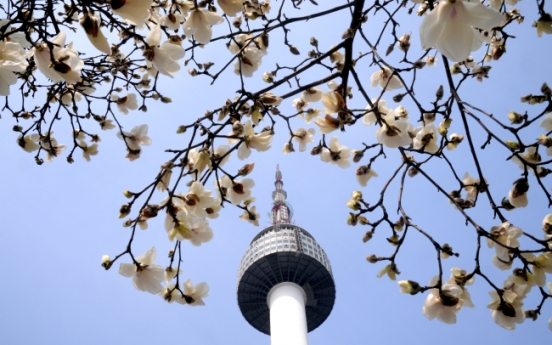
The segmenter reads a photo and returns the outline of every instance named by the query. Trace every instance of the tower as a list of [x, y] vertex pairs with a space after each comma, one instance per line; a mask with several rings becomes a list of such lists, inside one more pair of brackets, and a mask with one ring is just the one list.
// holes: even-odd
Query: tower
[[239, 307], [245, 319], [256, 329], [271, 336], [271, 345], [308, 345], [307, 333], [315, 329], [323, 323], [329, 315], [333, 307], [335, 299], [335, 287], [330, 264], [325, 252], [309, 232], [292, 223], [293, 212], [291, 206], [286, 200], [287, 194], [283, 187], [282, 174], [277, 166], [275, 188], [272, 194], [273, 206], [270, 215], [271, 225], [261, 231], [254, 237], [241, 262], [238, 273], [237, 299]]

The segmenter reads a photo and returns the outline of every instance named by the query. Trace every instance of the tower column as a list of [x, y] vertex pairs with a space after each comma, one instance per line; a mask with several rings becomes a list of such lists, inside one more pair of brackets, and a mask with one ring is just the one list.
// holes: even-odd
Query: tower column
[[294, 283], [284, 282], [274, 286], [268, 294], [267, 301], [270, 311], [270, 327], [271, 345], [308, 345], [307, 330], [307, 323], [305, 307], [306, 297], [305, 293], [301, 287]]

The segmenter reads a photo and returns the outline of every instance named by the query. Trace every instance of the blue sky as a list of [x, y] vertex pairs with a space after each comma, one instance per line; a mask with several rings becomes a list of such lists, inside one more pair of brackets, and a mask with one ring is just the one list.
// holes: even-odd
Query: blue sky
[[[295, 222], [310, 232], [325, 250], [331, 262], [337, 289], [336, 303], [331, 315], [320, 328], [309, 334], [310, 344], [394, 344], [409, 342], [460, 344], [465, 342], [514, 344], [522, 342], [543, 343], [552, 336], [546, 324], [552, 313], [548, 302], [537, 322], [527, 321], [511, 333], [495, 325], [487, 308], [489, 287], [479, 276], [470, 290], [476, 309], [462, 309], [454, 326], [428, 320], [420, 313], [427, 294], [410, 296], [399, 293], [399, 286], [385, 277], [377, 279], [376, 274], [384, 264], [368, 264], [365, 259], [366, 254], [389, 255], [394, 250], [384, 238], [390, 236], [381, 228], [373, 240], [365, 244], [360, 240], [366, 228], [346, 226], [348, 210], [345, 205], [352, 191], [360, 189], [354, 177], [354, 166], [344, 170], [304, 153], [280, 154], [286, 138], [284, 121], [278, 122], [272, 148], [264, 154], [255, 152], [243, 163], [234, 156], [227, 166], [235, 171], [245, 163], [256, 161], [254, 172], [256, 205], [262, 217], [258, 228], [238, 219], [241, 211], [227, 206], [219, 219], [211, 222], [215, 238], [199, 248], [183, 243], [183, 276], [195, 282], [207, 281], [211, 288], [205, 307], [192, 307], [166, 303], [159, 297], [134, 289], [131, 280], [117, 274], [118, 262], [107, 272], [99, 265], [103, 254], [114, 256], [124, 250], [130, 232], [117, 217], [120, 205], [126, 202], [122, 190], [139, 190], [154, 178], [160, 165], [171, 157], [164, 149], [184, 147], [189, 136], [172, 134], [180, 124], [191, 122], [195, 116], [218, 106], [237, 89], [238, 78], [233, 75], [207, 89], [208, 80], [190, 77], [183, 71], [173, 80], [162, 77], [165, 94], [174, 100], [171, 104], [150, 103], [148, 113], [134, 112], [123, 118], [126, 131], [141, 123], [149, 123], [153, 144], [143, 150], [142, 158], [134, 162], [126, 161], [124, 148], [113, 132], [101, 132], [100, 154], [87, 164], [77, 154], [74, 164], [68, 165], [62, 156], [53, 163], [37, 166], [31, 156], [15, 146], [16, 134], [10, 130], [14, 123], [5, 115], [0, 123], [0, 145], [5, 148], [0, 171], [0, 260], [4, 265], [0, 301], [0, 344], [120, 344], [132, 343], [269, 344], [269, 338], [252, 328], [241, 316], [236, 300], [237, 271], [241, 258], [255, 234], [268, 224], [275, 168], [278, 163], [283, 173], [284, 188], [295, 211]], [[507, 53], [493, 67], [490, 79], [483, 82], [468, 80], [463, 95], [468, 101], [492, 112], [504, 120], [509, 110], [521, 112], [534, 110], [516, 100], [525, 93], [538, 93], [541, 84], [552, 74], [549, 60], [551, 37], [537, 39], [535, 29], [530, 27], [534, 8], [520, 5], [528, 17], [523, 26], [513, 25], [518, 39], [510, 39]], [[445, 277], [451, 267], [473, 268], [474, 230], [465, 226], [452, 206], [420, 177], [408, 179], [405, 205], [414, 222], [430, 232], [437, 241], [450, 243], [462, 256], [444, 261]], [[433, 248], [424, 238], [412, 232], [397, 261], [401, 274], [398, 279], [412, 279], [426, 285], [437, 270]], [[493, 143], [480, 155], [492, 190], [504, 196], [520, 172], [513, 163], [504, 161], [508, 154]], [[507, 214], [513, 223], [540, 237], [540, 223], [549, 210], [536, 184], [529, 191], [530, 206]], [[139, 232], [132, 248], [139, 256], [155, 244], [158, 254], [157, 262], [163, 266], [169, 263], [166, 254], [173, 244], [169, 242], [160, 217], [150, 221], [148, 230]], [[313, 33], [320, 39], [322, 49], [327, 49], [344, 30], [348, 21], [335, 18], [332, 29], [323, 31], [324, 24], [313, 21], [292, 31], [293, 42], [304, 54], [309, 48], [306, 44]], [[362, 190], [368, 201], [374, 202], [391, 171], [399, 165], [398, 157], [390, 151], [386, 160], [380, 159], [373, 166], [380, 176]], [[342, 144], [355, 148], [375, 141], [374, 129], [360, 125], [339, 135]], [[276, 34], [271, 39], [271, 48], [255, 78], [290, 56], [278, 49], [280, 36]], [[440, 65], [418, 80], [418, 96], [431, 96], [443, 81], [437, 75]], [[489, 263], [493, 250], [482, 248], [482, 267], [500, 284], [509, 273], [496, 271]], [[498, 222], [483, 208], [468, 211], [487, 229]], [[464, 142], [452, 156], [457, 164], [466, 164], [465, 170], [475, 175], [475, 170], [465, 158], [467, 148]], [[417, 28], [419, 17], [406, 21], [400, 32], [414, 32], [412, 46], [418, 48]], [[398, 185], [394, 183], [387, 194], [389, 212], [394, 214]], [[55, 132], [59, 142], [68, 142], [70, 127], [66, 124]], [[366, 61], [358, 67], [366, 81], [377, 68], [368, 65]], [[443, 171], [443, 184], [451, 186], [441, 162], [432, 165], [437, 173]], [[526, 298], [526, 308], [534, 308], [538, 302], [536, 296]], [[216, 53], [216, 47], [208, 45], [198, 56]], [[358, 109], [365, 106], [359, 94], [351, 101]], [[478, 147], [487, 139], [476, 131]], [[539, 130], [528, 133], [527, 140], [538, 137]], [[396, 51], [390, 60], [401, 58]], [[367, 90], [376, 97], [375, 88]], [[304, 80], [318, 76], [314, 72]], [[126, 256], [119, 262], [131, 262]], [[462, 131], [458, 120], [456, 131]], [[289, 113], [291, 100], [286, 100]], [[294, 128], [305, 125], [298, 121]], [[368, 19], [377, 23], [378, 17]]]

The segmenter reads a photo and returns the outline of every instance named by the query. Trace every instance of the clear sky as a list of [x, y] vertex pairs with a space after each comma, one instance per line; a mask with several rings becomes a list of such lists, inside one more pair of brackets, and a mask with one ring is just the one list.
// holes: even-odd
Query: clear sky
[[[253, 329], [241, 316], [236, 299], [237, 271], [241, 258], [255, 234], [267, 225], [276, 165], [280, 164], [289, 201], [295, 210], [294, 222], [311, 233], [326, 252], [332, 265], [337, 291], [335, 307], [324, 324], [309, 335], [310, 344], [385, 344], [414, 343], [437, 344], [490, 343], [517, 344], [521, 343], [546, 344], [552, 337], [546, 323], [552, 315], [552, 307], [547, 303], [538, 322], [527, 321], [512, 332], [495, 325], [487, 307], [489, 286], [479, 276], [470, 290], [476, 308], [459, 311], [457, 324], [453, 326], [426, 319], [421, 311], [427, 294], [412, 296], [401, 294], [396, 282], [375, 276], [384, 264], [368, 264], [365, 259], [366, 254], [389, 255], [394, 250], [385, 239], [389, 234], [380, 229], [373, 240], [365, 244], [360, 240], [368, 228], [346, 226], [348, 210], [345, 205], [352, 191], [360, 188], [354, 177], [354, 166], [344, 170], [305, 153], [281, 154], [286, 135], [275, 137], [272, 148], [265, 154], [254, 152], [246, 162], [233, 157], [227, 166], [234, 171], [245, 163], [255, 161], [254, 179], [257, 210], [262, 214], [259, 228], [238, 219], [241, 211], [227, 206], [219, 219], [211, 222], [215, 239], [199, 247], [183, 244], [183, 279], [190, 278], [194, 283], [205, 281], [212, 287], [204, 308], [165, 303], [162, 298], [134, 289], [131, 280], [116, 273], [120, 262], [131, 262], [126, 256], [106, 272], [100, 265], [102, 254], [114, 256], [124, 250], [130, 233], [117, 216], [119, 207], [127, 201], [122, 194], [123, 189], [138, 190], [152, 181], [161, 164], [171, 158], [163, 149], [184, 147], [189, 136], [172, 134], [180, 124], [188, 123], [207, 109], [217, 108], [239, 85], [220, 81], [207, 90], [207, 80], [193, 79], [183, 71], [173, 81], [161, 76], [165, 94], [175, 100], [169, 105], [150, 103], [148, 113], [134, 112], [124, 118], [126, 131], [141, 123], [149, 123], [153, 144], [145, 148], [139, 161], [131, 162], [124, 159], [125, 149], [114, 133], [97, 130], [101, 137], [100, 152], [89, 164], [76, 155], [74, 165], [67, 165], [64, 154], [53, 163], [37, 166], [32, 157], [15, 145], [16, 133], [12, 132], [13, 121], [5, 115], [0, 122], [0, 146], [4, 148], [0, 173], [0, 260], [3, 264], [0, 291], [0, 344], [12, 345], [25, 344], [269, 344], [269, 337]], [[504, 119], [509, 110], [534, 110], [516, 100], [525, 93], [537, 93], [544, 80], [552, 84], [550, 60], [551, 36], [537, 39], [535, 29], [530, 27], [535, 9], [527, 4], [519, 4], [528, 17], [522, 26], [513, 25], [521, 39], [509, 39], [507, 52], [493, 67], [490, 79], [481, 83], [469, 79], [465, 97]], [[465, 226], [452, 206], [420, 177], [407, 180], [406, 207], [414, 222], [430, 232], [438, 241], [450, 243], [462, 256], [444, 261], [445, 277], [455, 265], [472, 271], [475, 245], [474, 229]], [[398, 279], [412, 279], [426, 285], [437, 272], [434, 250], [421, 236], [410, 236], [397, 262], [402, 273]], [[492, 144], [482, 155], [491, 187], [505, 195], [520, 172], [513, 163], [504, 161], [508, 154]], [[155, 244], [158, 254], [156, 262], [163, 266], [168, 265], [167, 252], [171, 248], [160, 217], [150, 221], [148, 230], [139, 232], [133, 245], [134, 253], [140, 255]], [[550, 212], [537, 186], [529, 191], [530, 207], [507, 214], [515, 224], [539, 237], [542, 218]], [[314, 20], [292, 31], [292, 37], [303, 54], [309, 49], [306, 44], [310, 36], [341, 35], [349, 21], [335, 19], [331, 30]], [[368, 201], [375, 201], [390, 172], [400, 164], [392, 152], [386, 160], [380, 160], [372, 167], [381, 175], [362, 190]], [[339, 135], [342, 143], [352, 148], [375, 142], [374, 129], [361, 125]], [[269, 52], [255, 78], [290, 55], [278, 48], [280, 36], [274, 35]], [[500, 284], [509, 273], [496, 271], [489, 262], [494, 250], [484, 247], [482, 256], [486, 271]], [[419, 82], [419, 93], [431, 95], [443, 81], [431, 73]], [[499, 224], [483, 209], [469, 211], [485, 228]], [[417, 27], [421, 19], [414, 18], [401, 27], [401, 32], [413, 32], [412, 45], [418, 47]], [[394, 212], [398, 187], [395, 183], [388, 192], [389, 212]], [[378, 68], [366, 65], [359, 66], [368, 85], [370, 75]], [[59, 142], [68, 142], [70, 129], [66, 123], [65, 133], [55, 132]], [[460, 163], [467, 152], [462, 143], [454, 158]], [[526, 310], [538, 304], [536, 297], [526, 299]], [[366, 107], [360, 96], [353, 99], [357, 108]], [[207, 45], [204, 55], [224, 48]], [[284, 122], [280, 121], [275, 130], [285, 133]], [[467, 163], [465, 170], [475, 174], [474, 168]], [[237, 76], [231, 75], [228, 80], [238, 82]], [[478, 146], [487, 139], [481, 135]], [[289, 113], [291, 100], [286, 100]], [[305, 125], [297, 121], [295, 128]]]

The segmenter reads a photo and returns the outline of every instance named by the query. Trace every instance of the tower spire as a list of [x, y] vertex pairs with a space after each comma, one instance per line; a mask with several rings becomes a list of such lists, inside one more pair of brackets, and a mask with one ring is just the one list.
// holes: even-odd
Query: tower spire
[[290, 204], [286, 201], [287, 195], [286, 191], [283, 188], [282, 174], [279, 168], [277, 164], [275, 178], [276, 178], [275, 185], [275, 189], [272, 193], [273, 203], [273, 207], [270, 214], [271, 221], [272, 225], [284, 224], [291, 223], [291, 219], [293, 215], [293, 212]]

